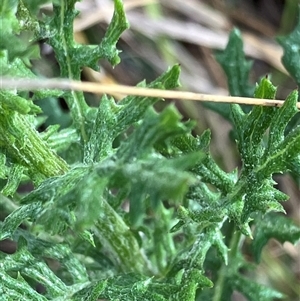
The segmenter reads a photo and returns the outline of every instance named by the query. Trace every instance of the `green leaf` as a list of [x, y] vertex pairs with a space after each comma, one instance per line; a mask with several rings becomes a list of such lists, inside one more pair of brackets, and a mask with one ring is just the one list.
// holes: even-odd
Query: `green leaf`
[[114, 0], [115, 8], [113, 17], [111, 22], [99, 47], [100, 54], [101, 57], [106, 58], [110, 62], [113, 67], [120, 63], [120, 59], [118, 55], [119, 51], [115, 48], [120, 36], [121, 36], [122, 32], [129, 28], [129, 24], [127, 19], [125, 13], [123, 6], [123, 2], [120, 0]]
[[[20, 19], [20, 22], [17, 17], [18, 5], [18, 1], [1, 1], [0, 22], [0, 30], [1, 34], [0, 45], [0, 57], [7, 51], [7, 55], [10, 62], [11, 61], [18, 57], [23, 59], [24, 61], [28, 63], [30, 58], [36, 57], [38, 46], [36, 45], [32, 45], [29, 41], [33, 34], [34, 33], [30, 32], [20, 31], [21, 27], [20, 23], [22, 23]], [[2, 75], [3, 70], [0, 70]]]
[[[137, 122], [142, 118], [149, 107], [159, 100], [158, 98], [141, 97], [133, 96], [129, 96], [123, 99], [117, 104], [113, 100], [104, 96], [101, 101], [89, 140], [85, 148], [84, 161], [85, 163], [99, 161], [109, 155], [113, 154], [114, 151], [112, 145], [114, 140], [131, 125]], [[180, 71], [180, 67], [176, 65], [152, 82], [146, 86], [150, 88], [171, 89], [178, 86], [178, 79]]]
[[166, 199], [173, 202], [178, 203], [182, 200], [189, 186], [195, 183], [195, 179], [190, 173], [183, 171], [186, 169], [194, 165], [202, 159], [201, 153], [196, 153], [194, 154], [176, 159], [168, 160], [163, 158], [155, 157], [150, 158], [144, 161], [140, 160], [139, 163], [127, 164], [122, 168], [121, 172], [125, 178], [130, 179], [132, 187], [129, 197], [130, 201], [130, 210], [131, 222], [136, 225], [143, 218], [143, 214], [146, 208], [143, 200], [148, 194], [152, 203], [152, 208], [155, 209], [160, 202]]
[[[261, 144], [263, 137], [267, 129], [270, 125], [272, 118], [274, 118], [275, 111], [273, 108], [260, 106], [255, 106], [249, 114], [244, 114], [239, 105], [232, 104], [232, 114], [236, 129], [236, 133], [238, 140], [238, 146], [243, 162], [244, 169], [253, 168], [254, 164], [258, 164], [263, 151]], [[274, 99], [276, 94], [276, 89], [268, 79], [263, 78], [258, 86], [256, 86], [255, 97], [270, 99]], [[273, 124], [276, 124], [275, 120]]]
[[[39, 7], [43, 4], [49, 3], [50, 1], [48, 0], [20, 0], [19, 2], [27, 8], [30, 13], [31, 17], [32, 15], [36, 15], [37, 12]], [[56, 3], [60, 1], [58, 0], [53, 0], [55, 1], [51, 1], [51, 2]], [[22, 16], [19, 17], [22, 19]]]
[[241, 222], [246, 222], [249, 218], [253, 212], [257, 211], [263, 213], [267, 213], [271, 211], [277, 212], [281, 212], [285, 213], [285, 210], [279, 202], [287, 201], [288, 196], [280, 191], [272, 187], [272, 182], [268, 185], [266, 181], [259, 191], [250, 193], [247, 195], [247, 199], [243, 208], [243, 212], [241, 218]]
[[[107, 58], [114, 64], [119, 63], [118, 52], [116, 48], [116, 44], [121, 34], [128, 26], [127, 20], [126, 20], [122, 1], [118, 0], [114, 0], [115, 6], [115, 11], [107, 32], [100, 45], [79, 45], [75, 43], [73, 36], [73, 22], [78, 13], [75, 9], [75, 1], [70, 0], [57, 3], [53, 5], [53, 17], [48, 19], [46, 23], [40, 23], [41, 27], [40, 32], [36, 35], [41, 39], [47, 39], [48, 44], [52, 46], [56, 54], [56, 58], [60, 67], [60, 73], [62, 78], [68, 78], [76, 80], [80, 80], [81, 72], [82, 68], [86, 66], [98, 70], [98, 61], [102, 58]], [[70, 110], [74, 125], [81, 137], [84, 144], [89, 140], [87, 126], [90, 121], [88, 117], [89, 112], [89, 108], [86, 103], [82, 91], [67, 91], [63, 96]]]
[[[285, 129], [289, 121], [298, 111], [296, 107], [297, 95], [297, 91], [293, 91], [287, 98], [283, 106], [279, 108], [255, 107], [250, 113], [246, 114], [242, 111], [238, 105], [232, 105], [232, 113], [237, 131], [237, 140], [238, 146], [243, 162], [243, 167], [235, 195], [230, 198], [235, 200], [236, 204], [232, 204], [233, 208], [228, 207], [231, 217], [241, 226], [250, 221], [251, 213], [256, 211], [264, 213], [271, 211], [279, 211], [284, 212], [283, 208], [278, 202], [288, 199], [284, 194], [280, 193], [273, 189], [274, 182], [270, 179], [273, 174], [287, 171], [291, 161], [296, 159], [300, 150], [299, 141], [300, 141], [299, 128], [292, 130], [289, 135], [284, 136]], [[267, 97], [274, 98], [276, 90], [274, 86], [266, 79], [262, 79], [255, 92], [255, 97]], [[266, 139], [266, 132], [269, 127], [269, 132]], [[244, 205], [240, 202], [243, 200]]]
[[[4, 300], [13, 300], [9, 298], [18, 298], [22, 295], [22, 300], [35, 300], [39, 301], [50, 300], [73, 300], [69, 298], [78, 292], [88, 285], [86, 271], [80, 262], [71, 254], [71, 250], [66, 246], [52, 244], [41, 240], [37, 240], [23, 230], [18, 230], [16, 237], [18, 240], [18, 249], [14, 254], [5, 256], [0, 259], [0, 263], [2, 268], [0, 272], [1, 278], [0, 289], [3, 293]], [[67, 286], [48, 266], [44, 261], [43, 257], [45, 257], [59, 260], [70, 272], [74, 282], [73, 285]], [[46, 290], [45, 296], [43, 296], [30, 287], [31, 282], [41, 283]], [[17, 279], [10, 276], [17, 272]], [[30, 249], [32, 253], [28, 250], [28, 244]], [[26, 239], [21, 235], [25, 234]]]
[[[254, 86], [248, 81], [250, 70], [252, 66], [252, 61], [247, 60], [244, 53], [243, 48], [243, 43], [240, 31], [236, 28], [231, 31], [228, 43], [224, 51], [217, 52], [215, 56], [217, 60], [226, 74], [229, 92], [231, 96], [237, 96], [252, 97], [254, 90]], [[231, 112], [230, 105], [228, 104], [205, 102], [204, 106], [216, 112], [222, 116], [228, 121], [232, 122], [231, 117]], [[245, 106], [242, 106], [243, 110], [249, 111], [249, 107]]]
[[184, 136], [183, 135], [175, 138], [172, 142], [174, 146], [180, 150], [180, 152], [187, 153], [195, 151], [203, 151], [207, 154], [205, 158], [201, 164], [195, 166], [192, 170], [192, 172], [199, 176], [202, 182], [207, 183], [214, 185], [225, 195], [232, 190], [235, 184], [237, 177], [236, 171], [229, 173], [224, 172], [218, 165], [211, 156], [209, 152], [210, 135], [211, 135], [209, 130], [206, 130], [201, 136], [196, 138], [189, 134]]
[[1, 224], [0, 235], [0, 240], [3, 240], [12, 236], [19, 225], [27, 219], [35, 219], [37, 214], [41, 209], [41, 204], [39, 203], [34, 203], [36, 204], [31, 204], [23, 206], [20, 207], [8, 216], [5, 219], [2, 225]]
[[[26, 65], [23, 60], [19, 57], [15, 57], [14, 59], [9, 60], [9, 59], [8, 55], [9, 51], [3, 51], [1, 52], [0, 53], [0, 75], [9, 76], [7, 77], [25, 78], [34, 79], [38, 78], [32, 71], [32, 70], [28, 68], [28, 64]], [[34, 91], [34, 94], [33, 99], [40, 99], [53, 96], [60, 97], [63, 93], [64, 92], [58, 90], [44, 89], [45, 90], [40, 90]], [[32, 102], [29, 100], [27, 100], [27, 104], [29, 104]], [[34, 107], [40, 111], [40, 109], [35, 106], [32, 107]], [[4, 93], [8, 93], [7, 91], [3, 92]]]
[[4, 110], [5, 106], [7, 109], [15, 111], [21, 114], [37, 114], [42, 112], [40, 108], [32, 103], [32, 102], [25, 99], [14, 94], [14, 93], [7, 91], [2, 91], [1, 90], [0, 95], [1, 107], [2, 105]]
[[300, 240], [300, 228], [290, 219], [282, 215], [274, 214], [269, 213], [262, 218], [260, 217], [258, 218], [254, 234], [254, 239], [252, 245], [252, 247], [255, 259], [258, 263], [260, 260], [261, 252], [263, 248], [267, 243], [269, 239], [273, 238], [277, 240], [281, 243], [288, 241], [294, 244]]
[[76, 201], [72, 198], [70, 198], [70, 194], [74, 192], [74, 188], [79, 184], [81, 180], [85, 178], [90, 169], [87, 167], [78, 167], [72, 169], [67, 173], [60, 177], [53, 177], [46, 180], [36, 189], [24, 197], [21, 202], [25, 204], [35, 204], [38, 199], [42, 204], [43, 208], [37, 216], [40, 223], [44, 225], [45, 229], [51, 233], [56, 234], [64, 233], [68, 227], [74, 227], [75, 220], [74, 211], [72, 209], [73, 202]]
[[43, 204], [43, 208], [36, 217], [39, 224], [43, 225], [44, 229], [49, 232], [55, 234], [64, 234], [70, 229], [82, 235], [88, 227], [92, 227], [94, 233], [108, 248], [118, 269], [125, 271], [130, 271], [141, 272], [144, 268], [144, 260], [139, 251], [138, 244], [132, 233], [121, 217], [107, 202], [103, 195], [103, 188], [106, 184], [107, 178], [111, 176], [117, 170], [115, 165], [107, 162], [101, 162], [94, 171], [91, 167], [78, 167], [71, 170], [63, 176], [55, 178], [51, 178], [43, 182], [40, 187], [29, 194], [23, 199], [23, 203], [35, 203], [38, 198]]
[[7, 196], [12, 196], [17, 191], [18, 187], [20, 184], [22, 176], [23, 173], [25, 168], [23, 166], [16, 164], [14, 164], [9, 170], [9, 171], [7, 174], [7, 181], [5, 185], [1, 191], [1, 193]]
[[150, 301], [165, 301], [169, 300], [170, 296], [178, 290], [177, 286], [167, 283], [162, 284], [156, 281], [152, 278], [142, 276], [137, 274], [129, 273], [130, 274], [116, 276], [108, 279], [106, 283], [100, 283], [93, 285], [94, 289], [102, 290], [98, 298], [102, 298], [110, 300], [116, 300], [137, 301], [141, 300]]
[[73, 300], [75, 301], [79, 301], [83, 300], [88, 301], [97, 301], [103, 292], [107, 285], [107, 281], [105, 280], [99, 282], [93, 283], [81, 290], [74, 295], [73, 296]]
[[221, 65], [225, 72], [227, 76], [228, 82], [228, 86], [231, 96], [237, 96], [252, 97], [254, 89], [248, 82], [249, 73], [252, 66], [252, 62], [246, 60], [245, 55], [243, 49], [243, 43], [239, 29], [233, 29], [230, 35], [229, 41], [226, 48], [223, 52], [216, 55], [216, 59]]
[[251, 281], [250, 280], [244, 277], [241, 276], [237, 277], [233, 278], [235, 279], [231, 279], [231, 284], [233, 288], [239, 291], [250, 301], [255, 301], [259, 300], [264, 301], [271, 301], [275, 299], [276, 298], [281, 299], [285, 296], [284, 295], [277, 291], [267, 287]]
[[0, 179], [6, 179], [7, 177], [7, 175], [9, 171], [8, 167], [6, 165], [6, 155], [4, 153], [0, 152]]
[[[280, 37], [277, 38], [278, 43], [283, 47], [284, 53], [282, 57], [282, 62], [285, 67], [290, 74], [294, 79], [298, 85], [299, 87], [300, 83], [300, 46], [299, 42], [300, 36], [300, 17], [298, 17], [298, 23], [297, 23], [295, 28], [289, 35]], [[300, 10], [298, 14], [299, 16], [300, 14]]]
[[5, 272], [13, 271], [17, 271], [26, 276], [46, 286], [48, 291], [47, 292], [48, 295], [54, 297], [58, 296], [67, 289], [66, 288], [65, 284], [55, 275], [45, 263], [41, 261], [37, 261], [28, 251], [26, 247], [26, 243], [25, 239], [21, 237], [19, 240], [18, 248], [17, 252], [9, 256], [10, 260], [9, 259], [2, 261], [2, 267]]
[[127, 141], [121, 144], [116, 154], [116, 159], [122, 164], [116, 173], [117, 178], [114, 182], [130, 182], [131, 190], [129, 197], [130, 201], [130, 210], [131, 222], [135, 224], [142, 219], [145, 208], [142, 199], [150, 196], [154, 209], [159, 202], [165, 199], [169, 199], [177, 202], [182, 199], [187, 190], [188, 186], [194, 183], [194, 179], [191, 174], [186, 173], [185, 170], [195, 165], [202, 160], [204, 156], [199, 152], [187, 155], [180, 158], [166, 159], [158, 155], [153, 153], [153, 145], [159, 141], [169, 139], [173, 136], [178, 136], [185, 133], [191, 128], [179, 122], [180, 116], [174, 107], [170, 106], [158, 115], [152, 110], [148, 110], [143, 121], [129, 137]]
[[198, 270], [193, 268], [185, 271], [183, 275], [181, 283], [181, 287], [176, 297], [177, 299], [175, 300], [182, 300], [191, 301], [195, 300], [196, 296], [196, 292], [199, 287], [201, 288], [205, 288], [206, 287], [211, 288], [214, 284]]
[[186, 133], [190, 131], [192, 127], [192, 123], [180, 123], [181, 116], [175, 107], [169, 105], [165, 110], [158, 114], [152, 108], [147, 110], [147, 111], [142, 122], [130, 136], [129, 139], [120, 146], [116, 154], [116, 156], [125, 162], [129, 162], [134, 158], [140, 158], [150, 153], [153, 148], [153, 146], [161, 141], [165, 141], [174, 137], [179, 136]]
[[16, 279], [10, 276], [2, 270], [0, 270], [0, 276], [1, 280], [0, 285], [0, 292], [2, 300], [7, 301], [15, 300], [34, 301], [45, 301], [48, 299], [47, 298], [37, 293], [24, 279], [19, 273]]
[[[228, 262], [228, 249], [223, 240], [223, 236], [220, 230], [222, 224], [220, 223], [205, 228], [201, 234], [196, 234], [192, 237], [193, 241], [184, 251], [177, 255], [177, 256], [172, 264], [168, 273], [168, 277], [173, 277], [181, 270], [189, 271], [191, 269], [197, 269], [200, 274], [203, 272], [203, 267], [207, 254], [211, 247], [215, 247], [218, 253], [226, 265]], [[211, 286], [206, 282], [204, 286]]]
[[86, 268], [83, 264], [76, 256], [72, 251], [71, 247], [67, 244], [63, 243], [51, 243], [51, 242], [36, 238], [35, 236], [31, 234], [27, 231], [19, 228], [15, 232], [12, 238], [15, 241], [19, 241], [20, 238], [25, 239], [27, 243], [27, 248], [30, 253], [36, 258], [43, 261], [43, 258], [47, 258], [58, 261], [61, 265], [65, 267], [68, 271], [73, 283], [84, 283], [88, 281], [88, 277]]
[[286, 99], [283, 106], [277, 110], [272, 119], [270, 126], [270, 130], [268, 142], [265, 153], [265, 159], [273, 153], [278, 146], [284, 139], [284, 132], [286, 127], [288, 123], [291, 119], [298, 111], [296, 105], [298, 97], [298, 91], [293, 91]]

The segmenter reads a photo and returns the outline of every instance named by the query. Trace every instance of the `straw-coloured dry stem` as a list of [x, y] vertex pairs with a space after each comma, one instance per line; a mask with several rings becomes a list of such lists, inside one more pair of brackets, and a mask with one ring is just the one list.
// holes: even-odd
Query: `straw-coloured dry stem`
[[[10, 89], [15, 88], [21, 90], [25, 90], [56, 89], [82, 91], [99, 94], [117, 94], [128, 95], [145, 96], [169, 99], [173, 99], [192, 100], [204, 102], [234, 103], [250, 105], [273, 106], [278, 107], [282, 106], [284, 100], [275, 100], [252, 98], [215, 95], [204, 94], [182, 91], [177, 91], [154, 89], [120, 85], [102, 84], [90, 82], [84, 82], [71, 80], [53, 79], [42, 80], [22, 79], [13, 79], [0, 77], [0, 87], [3, 89]], [[300, 102], [296, 105], [300, 110]]]

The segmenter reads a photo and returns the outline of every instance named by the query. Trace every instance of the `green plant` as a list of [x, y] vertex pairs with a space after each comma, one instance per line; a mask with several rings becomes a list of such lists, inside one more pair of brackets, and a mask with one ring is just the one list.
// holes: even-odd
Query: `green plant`
[[[33, 91], [32, 95], [26, 92], [2, 89], [0, 93], [0, 170], [1, 188], [0, 203], [6, 219], [1, 222], [0, 240], [10, 239], [17, 242], [17, 251], [11, 255], [0, 252], [0, 300], [147, 300], [152, 301], [175, 300], [230, 300], [233, 291], [240, 291], [250, 301], [279, 299], [284, 297], [281, 293], [252, 281], [249, 276], [254, 265], [245, 259], [241, 245], [247, 237], [253, 238], [251, 245], [254, 261], [259, 262], [262, 249], [270, 238], [295, 243], [300, 239], [300, 228], [285, 216], [273, 212], [285, 212], [280, 203], [289, 197], [276, 189], [272, 175], [291, 171], [297, 179], [300, 175], [300, 125], [288, 123], [297, 113], [298, 91], [291, 92], [281, 108], [257, 106], [245, 114], [239, 105], [232, 105], [222, 112], [234, 125], [234, 134], [243, 165], [240, 171], [224, 172], [210, 155], [210, 130], [196, 138], [190, 133], [194, 125], [193, 121], [183, 122], [176, 108], [172, 105], [157, 113], [153, 107], [158, 98], [127, 96], [117, 103], [112, 97], [103, 96], [97, 108], [88, 106], [82, 92], [49, 90]], [[37, 57], [38, 49], [34, 41], [43, 40], [52, 46], [63, 78], [80, 79], [81, 70], [85, 65], [97, 70], [98, 59], [107, 59], [113, 66], [120, 62], [116, 45], [121, 34], [128, 26], [121, 0], [115, 0], [115, 14], [100, 45], [79, 45], [74, 42], [72, 27], [76, 13], [75, 0], [53, 1], [53, 15], [37, 18], [37, 6], [45, 1], [3, 1], [0, 10], [1, 37], [0, 44], [1, 73], [6, 76], [36, 78], [30, 67], [30, 60]], [[276, 89], [266, 77], [254, 89], [247, 82], [251, 64], [245, 60], [239, 31], [233, 30], [226, 51], [217, 56], [227, 75], [231, 94], [245, 96], [254, 93], [254, 97], [272, 99], [276, 97]], [[56, 101], [59, 96], [68, 104], [71, 125], [60, 130], [58, 125], [50, 125], [42, 132], [35, 130], [46, 121], [35, 101], [53, 102], [58, 116], [62, 116]], [[298, 64], [297, 53], [290, 53], [297, 43], [300, 25], [289, 38], [279, 40], [285, 47], [284, 63], [297, 80]], [[178, 86], [180, 67], [175, 65], [146, 87], [170, 89]], [[34, 189], [28, 193], [21, 193], [17, 189], [25, 183], [33, 183]], [[33, 288], [40, 283], [46, 292], [40, 294]]]

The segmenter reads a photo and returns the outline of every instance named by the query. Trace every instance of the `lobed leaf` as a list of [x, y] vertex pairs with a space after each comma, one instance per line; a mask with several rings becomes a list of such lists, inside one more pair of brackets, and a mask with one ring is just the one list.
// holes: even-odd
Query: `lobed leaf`
[[48, 300], [47, 298], [37, 293], [24, 279], [19, 273], [16, 279], [10, 276], [2, 270], [0, 270], [0, 292], [2, 297], [4, 301], [18, 300], [31, 301], [44, 301]]
[[251, 281], [250, 280], [242, 276], [237, 277], [233, 278], [235, 279], [231, 279], [232, 285], [233, 288], [239, 291], [250, 301], [262, 300], [263, 301], [271, 301], [275, 299], [275, 298], [280, 299], [281, 299], [285, 296], [279, 292], [267, 287]]
[[300, 18], [298, 18], [298, 23], [297, 23], [295, 28], [290, 34], [286, 36], [278, 37], [277, 38], [278, 43], [283, 47], [284, 53], [282, 58], [282, 62], [283, 64], [290, 74], [295, 80], [298, 85], [300, 84], [300, 73], [299, 69], [300, 49], [299, 41], [300, 35]]
[[22, 223], [28, 219], [35, 219], [38, 213], [41, 209], [41, 205], [38, 201], [36, 203], [23, 206], [20, 207], [7, 216], [1, 226], [0, 235], [0, 240], [3, 240], [7, 238], [11, 238], [18, 226]]
[[240, 96], [251, 97], [253, 94], [253, 88], [248, 82], [249, 73], [252, 66], [252, 62], [246, 60], [245, 55], [243, 49], [243, 43], [239, 29], [233, 29], [230, 35], [228, 43], [224, 51], [216, 55], [216, 59], [221, 65], [225, 72], [227, 76], [228, 82], [228, 86], [231, 96]]
[[[54, 112], [47, 124], [47, 130], [40, 134], [34, 129], [43, 123], [43, 117], [34, 117], [42, 110], [23, 93], [3, 90], [0, 94], [0, 143], [0, 171], [2, 194], [14, 195], [25, 174], [37, 186], [21, 200], [21, 206], [5, 218], [0, 230], [0, 239], [11, 238], [18, 243], [18, 251], [10, 256], [0, 252], [0, 294], [3, 299], [46, 300], [140, 300], [153, 301], [178, 300], [193, 301], [215, 282], [214, 300], [229, 300], [233, 291], [237, 290], [250, 300], [270, 300], [283, 297], [279, 293], [251, 281], [241, 274], [240, 269], [247, 271], [251, 266], [242, 258], [240, 246], [240, 232], [251, 237], [250, 222], [258, 211], [265, 219], [254, 219], [255, 232], [253, 246], [255, 257], [258, 261], [262, 248], [271, 236], [282, 242], [287, 240], [293, 243], [299, 240], [299, 228], [283, 218], [273, 218], [268, 211], [284, 211], [280, 203], [288, 197], [274, 188], [273, 173], [297, 169], [300, 149], [300, 126], [287, 130], [290, 120], [298, 112], [295, 105], [298, 97], [296, 92], [291, 92], [282, 108], [254, 107], [247, 115], [239, 105], [232, 105], [232, 119], [235, 125], [238, 147], [243, 163], [241, 173], [236, 169], [229, 173], [222, 170], [210, 154], [210, 132], [206, 131], [198, 138], [191, 134], [194, 123], [181, 121], [181, 116], [173, 105], [158, 113], [152, 107], [157, 98], [127, 96], [118, 103], [104, 94], [98, 109], [87, 106], [82, 92], [43, 91], [35, 92], [33, 99], [39, 99], [47, 96], [62, 97], [67, 101], [73, 123], [63, 125], [59, 119], [65, 116], [61, 111]], [[75, 8], [76, 0], [53, 1], [53, 15], [36, 18], [37, 6], [44, 0], [4, 2], [0, 10], [0, 26], [7, 28], [0, 45], [1, 73], [13, 76], [36, 78], [28, 67], [36, 47], [27, 42], [21, 45], [22, 39], [45, 40], [54, 50], [60, 69], [61, 77], [80, 80], [82, 68], [87, 66], [98, 70], [98, 59], [105, 58], [114, 66], [120, 61], [116, 44], [121, 34], [128, 26], [122, 1], [116, 0], [113, 18], [104, 37], [99, 45], [80, 45], [74, 42], [73, 23], [78, 13]], [[234, 30], [225, 51], [217, 57], [227, 75], [231, 95], [252, 95], [253, 88], [248, 82], [251, 62], [247, 61], [243, 52], [243, 43], [238, 30]], [[147, 86], [151, 88], [172, 89], [178, 86], [180, 66], [175, 66]], [[276, 89], [266, 77], [256, 86], [254, 97], [275, 99]], [[297, 33], [292, 33], [290, 37], [282, 40], [287, 52], [292, 48]], [[41, 283], [46, 289], [44, 297], [32, 289], [34, 283]], [[62, 266], [56, 272], [45, 262], [44, 258]], [[46, 115], [59, 107], [55, 98], [52, 107], [44, 106]], [[56, 154], [55, 150], [65, 152], [69, 164]], [[59, 133], [56, 122], [66, 127]], [[27, 230], [17, 229], [22, 224], [29, 226]], [[223, 107], [216, 105], [215, 110], [222, 111]], [[29, 35], [16, 35], [27, 30]], [[222, 114], [229, 118], [229, 109]], [[52, 243], [54, 239], [64, 243]], [[174, 214], [177, 207], [177, 220]]]
[[[240, 208], [240, 213], [233, 218], [239, 220], [241, 224], [250, 221], [251, 213], [256, 211], [265, 213], [271, 210], [276, 211], [283, 211], [282, 207], [278, 202], [288, 199], [284, 194], [275, 191], [272, 186], [273, 184], [270, 178], [272, 174], [287, 171], [289, 166], [289, 162], [298, 156], [299, 146], [298, 138], [300, 139], [297, 127], [288, 136], [284, 136], [285, 129], [289, 121], [296, 113], [297, 92], [292, 92], [282, 107], [277, 109], [263, 108], [256, 107], [248, 114], [243, 113], [236, 105], [233, 105], [233, 119], [237, 127], [238, 145], [241, 155], [243, 163], [243, 167], [239, 182], [240, 187], [238, 188], [235, 200], [242, 199], [245, 205]], [[276, 90], [267, 79], [263, 79], [256, 90], [256, 96], [263, 97], [270, 97], [274, 98]], [[264, 142], [265, 133], [269, 126], [269, 131], [266, 145]]]
[[262, 218], [258, 218], [254, 234], [254, 239], [252, 244], [252, 248], [255, 259], [258, 263], [260, 260], [261, 252], [263, 248], [271, 238], [278, 240], [282, 244], [287, 241], [293, 243], [293, 244], [297, 243], [300, 239], [300, 228], [290, 219], [282, 215], [274, 214], [269, 213]]
[[[101, 101], [89, 140], [84, 151], [84, 162], [88, 163], [91, 162], [98, 161], [114, 153], [112, 145], [114, 140], [130, 126], [138, 121], [142, 118], [149, 107], [159, 100], [157, 98], [141, 97], [137, 97], [129, 96], [123, 99], [117, 104], [113, 100], [104, 96]], [[147, 86], [150, 88], [170, 89], [178, 86], [178, 79], [180, 70], [179, 66], [174, 66], [154, 81]]]

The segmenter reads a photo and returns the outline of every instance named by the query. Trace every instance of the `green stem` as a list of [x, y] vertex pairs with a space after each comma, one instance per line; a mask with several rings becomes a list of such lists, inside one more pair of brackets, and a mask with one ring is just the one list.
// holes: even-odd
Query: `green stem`
[[[76, 15], [74, 7], [74, 3], [70, 2], [60, 1], [60, 5], [54, 5], [53, 11], [55, 16], [52, 21], [53, 22], [52, 26], [58, 30], [57, 34], [53, 37], [49, 37], [48, 43], [53, 47], [60, 69], [61, 77], [76, 80], [80, 80], [81, 70], [80, 65], [76, 60], [76, 49], [73, 34], [73, 27], [69, 25], [72, 24]], [[83, 92], [79, 91], [68, 91], [64, 93], [64, 98], [68, 106], [76, 129], [77, 129], [81, 136], [83, 143], [87, 142], [88, 138], [85, 127], [86, 121], [86, 113], [88, 109], [88, 105], [85, 101]]]
[[123, 220], [113, 208], [103, 199], [101, 208], [102, 212], [101, 216], [98, 221], [94, 230], [95, 235], [99, 238], [102, 243], [105, 243], [112, 253], [111, 257], [119, 267], [121, 271], [126, 273], [131, 272], [143, 274], [147, 271], [147, 263], [141, 252], [137, 241], [128, 227]]
[[3, 148], [12, 161], [26, 167], [33, 172], [35, 171], [47, 178], [65, 173], [69, 168], [66, 162], [52, 151], [45, 141], [41, 139], [38, 133], [27, 120], [26, 116], [0, 106], [0, 147]]
[[281, 19], [280, 24], [279, 35], [285, 35], [292, 31], [295, 25], [295, 20], [296, 20], [299, 9], [298, 10], [299, 1], [291, 0], [286, 0], [285, 3], [284, 8]]
[[[212, 301], [218, 301], [222, 300], [222, 295], [226, 277], [227, 271], [227, 266], [223, 263], [222, 266], [219, 272], [219, 276], [217, 281], [215, 285], [215, 289], [214, 294]], [[230, 249], [228, 263], [229, 267], [231, 263], [231, 259], [236, 257], [241, 236], [241, 232], [240, 231], [236, 231], [232, 236], [230, 243]], [[235, 228], [232, 230], [236, 230]]]

